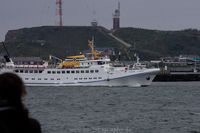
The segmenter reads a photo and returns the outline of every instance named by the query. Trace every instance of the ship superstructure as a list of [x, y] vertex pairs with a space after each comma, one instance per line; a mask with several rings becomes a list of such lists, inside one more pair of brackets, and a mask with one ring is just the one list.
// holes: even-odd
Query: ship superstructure
[[159, 72], [159, 68], [145, 68], [147, 67], [137, 65], [119, 66], [114, 65], [107, 56], [102, 56], [99, 52], [94, 49], [94, 40], [88, 42], [92, 52], [88, 54], [87, 57], [84, 55], [71, 56], [67, 56], [64, 60], [60, 62], [60, 64], [53, 67], [46, 62], [42, 65], [37, 65], [29, 67], [21, 65], [15, 65], [11, 60], [5, 64], [5, 66], [0, 69], [0, 73], [9, 72], [13, 72], [20, 76], [24, 82], [28, 86], [146, 86], [150, 85], [155, 76]]

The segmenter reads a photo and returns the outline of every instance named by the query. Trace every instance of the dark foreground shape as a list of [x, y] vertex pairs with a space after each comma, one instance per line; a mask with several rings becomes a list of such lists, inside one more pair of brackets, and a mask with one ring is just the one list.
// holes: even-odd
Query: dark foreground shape
[[40, 125], [38, 121], [34, 119], [29, 117], [28, 109], [24, 106], [23, 101], [23, 99], [26, 94], [26, 90], [23, 82], [20, 77], [15, 74], [11, 73], [2, 73], [4, 74], [0, 74], [0, 133], [41, 133], [41, 129]]

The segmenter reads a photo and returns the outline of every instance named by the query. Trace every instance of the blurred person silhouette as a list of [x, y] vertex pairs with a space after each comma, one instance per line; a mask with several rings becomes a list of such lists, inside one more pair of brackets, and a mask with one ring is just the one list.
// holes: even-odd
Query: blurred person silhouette
[[4, 74], [0, 74], [0, 133], [41, 133], [41, 127], [39, 122], [35, 119], [29, 117], [29, 114], [23, 103], [23, 98], [26, 94], [26, 92], [24, 84], [20, 77], [13, 73], [2, 73]]

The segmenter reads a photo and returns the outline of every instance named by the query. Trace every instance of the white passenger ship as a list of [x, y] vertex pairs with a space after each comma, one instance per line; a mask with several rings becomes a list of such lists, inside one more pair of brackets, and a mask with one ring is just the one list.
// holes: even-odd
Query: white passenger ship
[[0, 73], [9, 72], [13, 72], [20, 76], [24, 82], [28, 86], [129, 86], [133, 87], [144, 86], [149, 86], [156, 75], [160, 70], [157, 68], [148, 68], [144, 67], [137, 62], [136, 64], [127, 66], [119, 66], [113, 65], [108, 57], [101, 57], [99, 53], [94, 49], [93, 45], [93, 41], [89, 41], [89, 45], [91, 48], [91, 56], [87, 58], [83, 55], [73, 56], [69, 56], [56, 67], [51, 67], [46, 62], [42, 65], [15, 65], [11, 60], [5, 64], [5, 66], [0, 69]]

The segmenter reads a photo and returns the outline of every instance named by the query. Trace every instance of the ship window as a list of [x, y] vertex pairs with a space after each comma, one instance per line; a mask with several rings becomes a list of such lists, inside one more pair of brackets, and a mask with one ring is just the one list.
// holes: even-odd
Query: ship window
[[29, 63], [32, 65], [34, 65], [34, 62], [32, 61]]
[[76, 78], [74, 78], [74, 80], [79, 80]]
[[44, 80], [47, 80], [47, 78], [44, 78]]
[[94, 73], [94, 70], [90, 70], [90, 73]]
[[87, 80], [87, 78], [84, 78], [84, 80]]
[[71, 71], [71, 73], [75, 73], [75, 71]]
[[90, 64], [88, 61], [88, 66]]
[[92, 78], [95, 79], [97, 79], [97, 77]]
[[93, 79], [91, 77], [88, 79]]
[[98, 79], [102, 79], [102, 77], [98, 77]]
[[33, 73], [33, 70], [30, 70], [29, 73]]
[[28, 80], [28, 78], [25, 78], [25, 80]]
[[78, 69], [76, 72], [77, 73], [79, 73]]
[[67, 73], [70, 73], [70, 71], [67, 71]]
[[35, 80], [35, 78], [32, 78], [32, 80]]
[[49, 74], [51, 74], [51, 71], [46, 72]]
[[39, 70], [39, 73], [42, 73], [42, 70]]
[[60, 71], [57, 71], [57, 74], [60, 74]]
[[41, 78], [38, 78], [38, 80], [41, 80]]
[[19, 71], [20, 70], [16, 70], [14, 71], [18, 73]]
[[20, 70], [20, 73], [23, 73], [23, 70]]
[[51, 72], [54, 74], [57, 72], [53, 71]]
[[63, 75], [65, 72], [66, 71], [62, 71]]
[[34, 73], [38, 73], [38, 71], [36, 70], [34, 70]]
[[103, 63], [100, 61], [97, 62], [98, 65], [102, 65]]
[[54, 80], [54, 78], [51, 78], [51, 80]]
[[100, 70], [95, 70], [95, 73], [98, 73], [99, 71]]
[[86, 73], [89, 73], [89, 70], [86, 70]]
[[79, 78], [79, 80], [82, 80], [82, 78]]
[[84, 73], [84, 70], [81, 70], [81, 73]]
[[28, 70], [25, 70], [25, 73], [28, 73]]
[[60, 80], [60, 78], [57, 78], [57, 80]]

